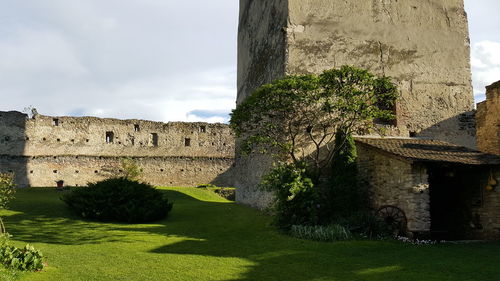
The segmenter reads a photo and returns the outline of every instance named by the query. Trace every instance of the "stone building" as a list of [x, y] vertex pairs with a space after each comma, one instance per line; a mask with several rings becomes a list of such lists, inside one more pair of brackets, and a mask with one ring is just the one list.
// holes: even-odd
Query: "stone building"
[[[500, 223], [500, 196], [488, 182], [498, 181], [500, 158], [476, 151], [476, 128], [474, 114], [474, 103], [471, 80], [468, 25], [463, 0], [442, 0], [428, 1], [410, 0], [387, 1], [295, 0], [240, 0], [240, 16], [238, 40], [238, 104], [260, 86], [289, 74], [319, 73], [326, 69], [349, 65], [367, 69], [376, 74], [391, 76], [402, 94], [395, 108], [396, 121], [387, 125], [390, 138], [357, 138], [361, 179], [370, 187], [373, 197], [373, 208], [388, 206], [403, 213], [410, 231], [417, 232], [452, 233], [462, 238], [466, 236], [498, 237]], [[235, 185], [237, 189], [237, 201], [261, 208], [267, 206], [271, 196], [256, 187], [262, 175], [269, 170], [272, 159], [262, 155], [241, 158], [237, 152], [235, 164]], [[489, 100], [478, 108], [479, 146], [488, 152], [495, 152], [499, 148], [498, 141], [486, 138], [498, 132], [498, 101], [499, 86], [489, 86]], [[447, 224], [445, 220], [453, 220], [458, 213], [461, 219]]]
[[487, 87], [486, 100], [478, 104], [476, 116], [477, 124], [477, 141], [479, 150], [495, 154], [500, 155], [500, 85], [500, 81], [499, 81]]
[[142, 179], [156, 185], [169, 186], [193, 186], [199, 184], [212, 183], [224, 186], [232, 186], [229, 170], [234, 161], [234, 139], [228, 126], [223, 124], [193, 123], [172, 122], [166, 123], [138, 120], [122, 120], [91, 117], [55, 117], [36, 115], [31, 118], [21, 112], [0, 112], [0, 172], [15, 172], [17, 186], [55, 186], [55, 181], [62, 180], [68, 185], [77, 186], [109, 177], [123, 174], [122, 162], [124, 158], [132, 158], [143, 171]]
[[491, 178], [500, 179], [500, 157], [440, 141], [410, 138], [387, 138], [357, 137], [359, 177], [360, 184], [369, 187], [374, 210], [389, 206], [396, 207], [404, 217], [409, 231], [415, 233], [431, 233], [434, 238], [459, 239], [500, 237], [500, 196], [497, 190], [488, 188]]
[[[326, 69], [348, 65], [365, 68], [376, 74], [393, 77], [402, 94], [395, 109], [397, 118], [390, 130], [390, 135], [404, 137], [426, 137], [474, 148], [476, 144], [473, 117], [474, 102], [471, 81], [468, 25], [463, 0], [444, 0], [428, 1], [410, 0], [388, 1], [298, 0], [266, 0], [260, 1], [240, 0], [240, 15], [238, 41], [238, 104], [250, 95], [257, 87], [289, 74], [319, 73]], [[255, 188], [262, 174], [268, 170], [271, 161], [260, 155], [249, 159], [237, 157], [235, 170], [242, 176], [235, 179], [238, 190], [237, 201], [263, 208], [267, 204], [269, 197]]]

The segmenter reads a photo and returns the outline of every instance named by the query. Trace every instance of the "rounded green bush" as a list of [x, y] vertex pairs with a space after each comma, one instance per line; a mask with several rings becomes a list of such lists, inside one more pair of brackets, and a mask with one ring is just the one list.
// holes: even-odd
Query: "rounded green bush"
[[91, 183], [86, 187], [73, 189], [70, 193], [62, 196], [61, 200], [65, 202], [71, 211], [84, 218], [94, 219], [102, 221], [112, 221], [134, 223], [150, 222], [164, 218], [172, 210], [172, 205], [161, 191], [148, 184], [142, 183], [124, 178], [111, 178], [95, 183]]

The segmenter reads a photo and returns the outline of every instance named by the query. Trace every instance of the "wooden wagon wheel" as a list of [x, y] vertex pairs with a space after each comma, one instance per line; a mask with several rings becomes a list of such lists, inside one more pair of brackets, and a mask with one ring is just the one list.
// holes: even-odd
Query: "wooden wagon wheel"
[[386, 224], [393, 230], [395, 235], [405, 235], [407, 230], [407, 219], [403, 210], [395, 206], [389, 205], [384, 205], [379, 208], [376, 213], [377, 216], [383, 219]]

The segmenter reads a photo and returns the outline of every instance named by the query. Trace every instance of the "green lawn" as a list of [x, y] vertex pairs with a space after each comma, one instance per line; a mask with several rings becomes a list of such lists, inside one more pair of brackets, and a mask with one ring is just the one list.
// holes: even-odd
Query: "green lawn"
[[169, 188], [164, 190], [174, 203], [174, 208], [167, 219], [153, 224], [131, 225], [82, 221], [70, 215], [59, 198], [60, 193], [52, 189], [33, 188], [18, 191], [17, 198], [11, 205], [12, 210], [3, 212], [7, 229], [14, 237], [14, 243], [19, 247], [28, 242], [44, 252], [48, 265], [42, 272], [15, 274], [0, 270], [0, 280], [46, 280], [55, 281], [72, 280], [241, 280], [399, 280], [500, 280], [500, 243], [456, 245], [413, 246], [396, 242], [362, 241], [323, 243], [299, 240], [280, 234], [269, 224], [269, 218], [255, 210], [226, 201], [208, 191], [192, 188]]

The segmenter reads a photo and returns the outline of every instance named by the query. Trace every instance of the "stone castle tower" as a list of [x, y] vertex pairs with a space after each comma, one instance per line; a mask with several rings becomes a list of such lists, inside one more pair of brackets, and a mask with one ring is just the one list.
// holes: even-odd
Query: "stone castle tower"
[[[331, 0], [240, 0], [240, 16], [238, 42], [238, 104], [258, 87], [288, 74], [316, 73], [346, 64], [368, 69], [374, 73], [393, 77], [402, 93], [396, 109], [397, 121], [393, 134], [402, 137], [415, 136], [428, 137], [470, 147], [475, 147], [473, 124], [468, 123], [474, 104], [471, 81], [468, 26], [463, 0], [358, 0], [352, 1]], [[238, 159], [235, 167], [242, 176], [237, 184], [240, 201], [258, 206], [262, 200], [254, 188], [267, 164], [260, 164], [264, 160]]]

